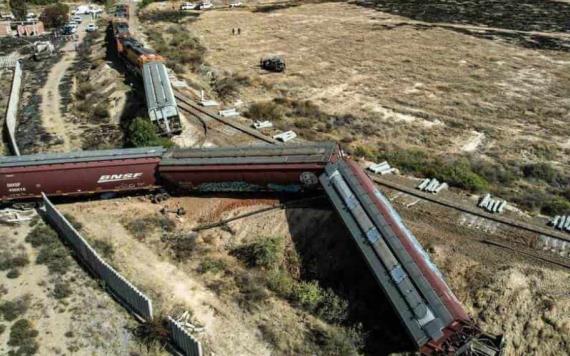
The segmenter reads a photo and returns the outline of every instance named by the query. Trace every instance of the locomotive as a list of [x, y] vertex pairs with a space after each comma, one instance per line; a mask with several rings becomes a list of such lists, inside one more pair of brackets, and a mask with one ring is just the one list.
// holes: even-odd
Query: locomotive
[[142, 80], [144, 87], [146, 104], [149, 118], [155, 125], [158, 131], [161, 135], [168, 136], [176, 135], [181, 133], [182, 129], [178, 108], [165, 63], [166, 59], [151, 49], [143, 47], [145, 46], [130, 35], [128, 21], [124, 18], [114, 18], [111, 24], [117, 53], [123, 60], [128, 70], [133, 73]]

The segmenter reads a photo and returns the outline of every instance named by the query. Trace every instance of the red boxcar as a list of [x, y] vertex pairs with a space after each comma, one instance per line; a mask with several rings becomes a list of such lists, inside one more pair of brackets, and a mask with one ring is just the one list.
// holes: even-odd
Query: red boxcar
[[28, 199], [40, 197], [42, 191], [49, 196], [77, 195], [101, 192], [150, 189], [157, 186], [156, 168], [164, 151], [161, 147], [124, 149], [78, 152], [58, 154], [43, 154], [15, 157], [1, 157], [0, 162], [0, 201]]
[[318, 186], [318, 175], [323, 172], [325, 166], [330, 162], [336, 161], [340, 154], [338, 146], [334, 143], [320, 143], [318, 144], [278, 146], [257, 146], [232, 148], [190, 149], [182, 149], [170, 151], [165, 154], [159, 166], [159, 174], [161, 179], [172, 185], [186, 189], [224, 191], [255, 190], [296, 190]]

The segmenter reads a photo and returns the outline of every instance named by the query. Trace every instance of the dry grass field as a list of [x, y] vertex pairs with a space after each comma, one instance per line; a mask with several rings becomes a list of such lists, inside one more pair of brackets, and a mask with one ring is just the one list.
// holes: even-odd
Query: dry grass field
[[[447, 18], [423, 10], [439, 6], [433, 3], [379, 3], [379, 10], [343, 2], [331, 2], [278, 8], [258, 5], [239, 9], [206, 11], [197, 16], [157, 16], [161, 11], [153, 4], [147, 8], [145, 26], [150, 34], [162, 33], [166, 42], [176, 41], [179, 54], [192, 47], [193, 60], [174, 63], [191, 83], [230, 103], [240, 99], [250, 106], [249, 115], [252, 119], [271, 119], [278, 128], [295, 130], [308, 140], [339, 139], [351, 152], [375, 160], [388, 159], [408, 173], [439, 176], [460, 187], [482, 191], [488, 189], [528, 209], [550, 214], [569, 211], [568, 173], [570, 94], [570, 54], [567, 49], [569, 36], [560, 33], [544, 34], [540, 31], [563, 31], [566, 25], [556, 16], [542, 21], [522, 4], [512, 6], [532, 18], [522, 25], [508, 25], [485, 12], [475, 16], [472, 8], [451, 16], [455, 3], [445, 5]], [[268, 55], [283, 55], [288, 68], [284, 74], [267, 73], [259, 68], [259, 59]], [[175, 39], [177, 32], [193, 39], [191, 45]], [[566, 11], [563, 3], [552, 4], [552, 11]], [[461, 173], [437, 172], [443, 166]], [[232, 35], [232, 28], [241, 28], [241, 35]]]

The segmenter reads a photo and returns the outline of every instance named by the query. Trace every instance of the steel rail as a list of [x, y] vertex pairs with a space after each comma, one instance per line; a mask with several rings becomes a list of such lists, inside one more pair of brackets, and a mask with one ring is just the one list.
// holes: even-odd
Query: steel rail
[[418, 190], [371, 175], [371, 179], [378, 184], [431, 202], [450, 208], [457, 210], [513, 227], [537, 234], [551, 237], [565, 241], [570, 242], [570, 238], [567, 235], [554, 230], [547, 229], [539, 226], [512, 219], [491, 214], [477, 209], [464, 206], [446, 199], [422, 192]]
[[[174, 89], [174, 94], [176, 99], [194, 110], [215, 120], [231, 127], [246, 134], [254, 137], [268, 143], [275, 144], [280, 144], [282, 143], [257, 131], [246, 126], [232, 121], [222, 117], [205, 109], [201, 107], [197, 104], [193, 100], [182, 94], [178, 91]], [[189, 111], [187, 108], [185, 111]]]

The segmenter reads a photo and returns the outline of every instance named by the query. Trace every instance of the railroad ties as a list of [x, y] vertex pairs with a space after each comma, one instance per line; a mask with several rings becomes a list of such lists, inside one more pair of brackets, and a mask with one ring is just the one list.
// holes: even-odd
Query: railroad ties
[[230, 136], [238, 133], [239, 132], [255, 138], [264, 142], [272, 144], [281, 144], [279, 141], [273, 138], [269, 137], [254, 129], [241, 124], [229, 118], [219, 115], [219, 112], [211, 111], [213, 110], [201, 106], [196, 102], [179, 91], [175, 90], [174, 95], [177, 100], [178, 105], [180, 109], [192, 115], [202, 122], [206, 129], [215, 129]]

